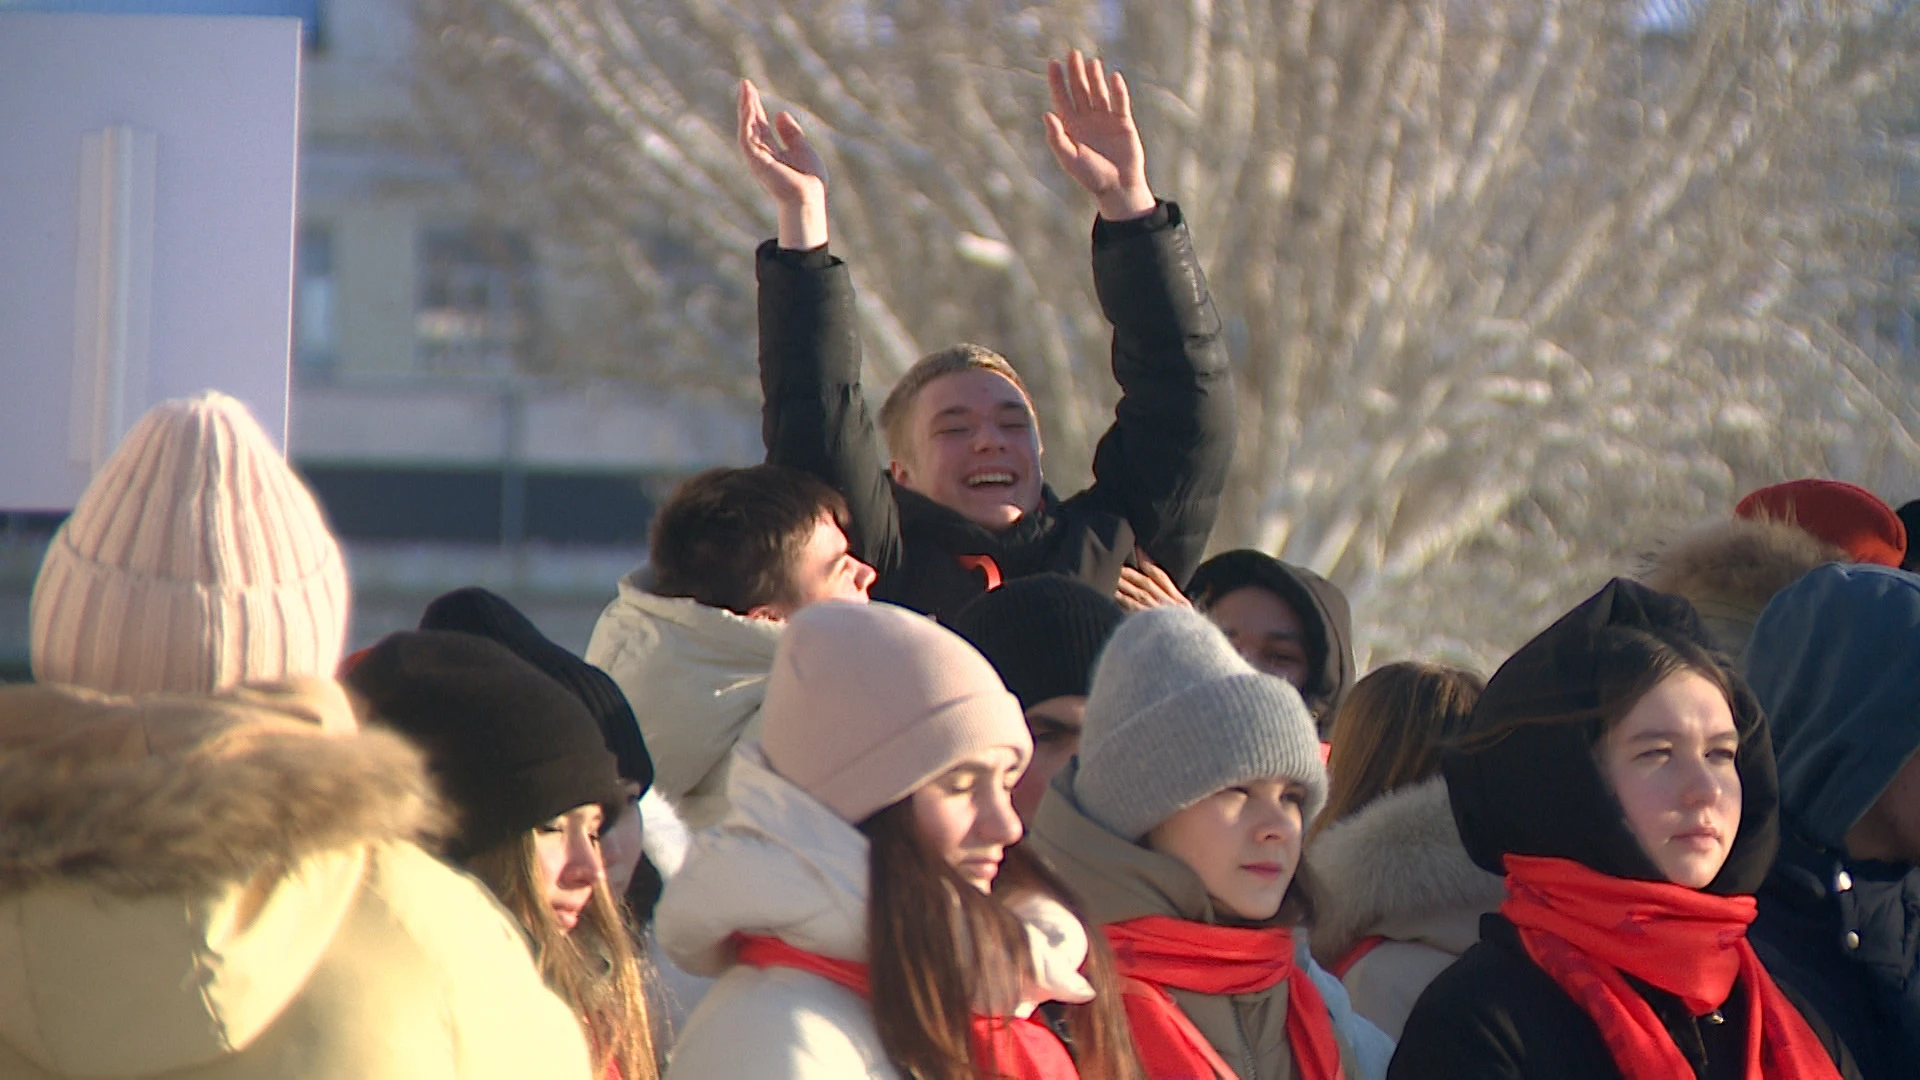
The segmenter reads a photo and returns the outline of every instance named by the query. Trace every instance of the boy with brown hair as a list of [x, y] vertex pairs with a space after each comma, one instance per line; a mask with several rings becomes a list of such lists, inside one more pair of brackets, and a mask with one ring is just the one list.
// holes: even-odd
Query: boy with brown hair
[[713, 823], [725, 812], [729, 755], [737, 741], [757, 735], [762, 694], [785, 621], [807, 604], [823, 600], [865, 601], [874, 571], [848, 552], [845, 501], [814, 476], [773, 465], [708, 470], [686, 481], [663, 506], [652, 525], [648, 564], [624, 577], [593, 630], [584, 658], [611, 676], [626, 696], [653, 759], [655, 787], [694, 829]]
[[1214, 523], [1231, 456], [1234, 421], [1229, 365], [1217, 317], [1179, 207], [1152, 195], [1125, 80], [1077, 53], [1048, 65], [1053, 110], [1045, 118], [1048, 141], [1061, 167], [1100, 204], [1093, 234], [1093, 281], [1113, 331], [1113, 369], [1123, 391], [1114, 422], [1095, 450], [1093, 487], [1063, 500], [1046, 487], [1040, 469], [1041, 445], [1031, 400], [1013, 366], [991, 349], [964, 343], [928, 355], [901, 377], [881, 410], [885, 449], [865, 401], [853, 287], [845, 263], [827, 251], [826, 185], [821, 160], [790, 113], [770, 121], [753, 84], [741, 82], [738, 136], [749, 166], [778, 206], [779, 236], [759, 248], [760, 357], [767, 461], [806, 470], [828, 482], [849, 500], [853, 549], [878, 572], [871, 595], [948, 619], [974, 597], [1010, 579], [1045, 572], [1067, 573], [1112, 596], [1124, 566], [1159, 565], [1178, 583], [1196, 567]]

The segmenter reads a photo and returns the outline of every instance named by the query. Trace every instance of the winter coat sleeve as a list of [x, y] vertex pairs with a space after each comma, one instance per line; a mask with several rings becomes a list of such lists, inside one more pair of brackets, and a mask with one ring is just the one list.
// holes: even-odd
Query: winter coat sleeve
[[850, 543], [857, 556], [875, 568], [882, 584], [900, 569], [901, 557], [899, 514], [885, 466], [887, 454], [861, 385], [862, 359], [852, 278], [846, 264], [823, 248], [802, 252], [782, 249], [769, 240], [757, 252], [760, 375], [763, 393], [763, 435], [767, 462], [799, 469], [822, 479], [848, 499], [851, 519]]
[[1132, 525], [1138, 545], [1182, 585], [1200, 562], [1217, 516], [1233, 449], [1235, 418], [1230, 366], [1219, 319], [1179, 206], [1164, 202], [1151, 216], [1134, 222], [1096, 222], [1093, 240], [1093, 275], [1103, 313], [1113, 327], [1112, 369], [1122, 391], [1114, 421], [1095, 449], [1092, 488], [1076, 497], [1123, 517]]

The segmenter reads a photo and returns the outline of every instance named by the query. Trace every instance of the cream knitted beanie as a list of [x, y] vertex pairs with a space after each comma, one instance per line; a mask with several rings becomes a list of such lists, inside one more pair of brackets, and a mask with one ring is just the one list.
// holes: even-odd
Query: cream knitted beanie
[[36, 679], [115, 693], [219, 691], [242, 682], [301, 676], [333, 677], [342, 653], [350, 602], [343, 556], [314, 499], [243, 404], [227, 395], [210, 392], [159, 404], [142, 417], [87, 487], [73, 513], [55, 534], [36, 581], [31, 602], [31, 660]]
[[1022, 767], [1031, 756], [1032, 742], [1018, 700], [1005, 689], [991, 665], [964, 640], [925, 617], [882, 603], [821, 602], [805, 607], [789, 621], [778, 646], [761, 711], [763, 749], [774, 771], [818, 800], [844, 820], [856, 824], [913, 792], [967, 755], [993, 747], [1014, 748]]
[[1135, 842], [1175, 813], [1216, 792], [1254, 779], [1283, 778], [1299, 781], [1307, 790], [1303, 827], [1318, 813], [1326, 800], [1327, 782], [1314, 725], [1298, 692], [1283, 680], [1255, 671], [1208, 619], [1186, 608], [1156, 608], [1123, 619], [1100, 657], [1087, 702], [1073, 793], [1083, 812], [1114, 834]]

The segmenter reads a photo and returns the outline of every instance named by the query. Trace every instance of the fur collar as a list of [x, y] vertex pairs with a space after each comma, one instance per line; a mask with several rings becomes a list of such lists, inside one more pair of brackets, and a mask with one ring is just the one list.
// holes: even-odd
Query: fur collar
[[669, 880], [677, 873], [684, 862], [691, 845], [692, 833], [673, 804], [656, 789], [650, 787], [638, 802], [638, 810], [641, 816], [643, 852], [663, 880]]
[[1682, 535], [1662, 549], [1643, 557], [1642, 583], [1656, 590], [1684, 597], [1697, 604], [1726, 605], [1746, 610], [1756, 617], [1775, 593], [1824, 563], [1849, 561], [1846, 553], [1793, 525], [1775, 521], [1730, 518], [1702, 525]]
[[1494, 911], [1504, 897], [1503, 879], [1478, 868], [1469, 858], [1460, 839], [1443, 778], [1437, 778], [1387, 793], [1330, 827], [1313, 841], [1307, 859], [1323, 890], [1311, 936], [1315, 954], [1323, 959], [1340, 957], [1359, 939], [1374, 933], [1386, 921], [1460, 910]]
[[305, 679], [204, 697], [165, 695], [119, 699], [76, 688], [40, 685], [0, 688], [0, 888], [1, 895], [53, 884], [92, 886], [125, 898], [203, 893], [324, 852], [360, 844], [426, 839], [440, 832], [443, 819], [418, 752], [396, 734], [356, 730], [346, 696], [333, 681]]

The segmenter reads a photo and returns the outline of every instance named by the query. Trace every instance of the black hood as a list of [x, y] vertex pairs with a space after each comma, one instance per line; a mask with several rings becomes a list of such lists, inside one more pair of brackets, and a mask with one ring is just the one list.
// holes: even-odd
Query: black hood
[[1186, 589], [1196, 606], [1204, 611], [1213, 601], [1246, 586], [1259, 586], [1279, 596], [1300, 616], [1306, 633], [1311, 670], [1309, 685], [1300, 688], [1324, 741], [1341, 700], [1355, 679], [1350, 606], [1340, 588], [1311, 570], [1286, 563], [1254, 549], [1238, 549], [1219, 554], [1196, 569]]
[[1636, 840], [1593, 752], [1603, 727], [1599, 718], [1523, 725], [1490, 742], [1475, 737], [1525, 718], [1578, 716], [1599, 711], [1602, 684], [1619, 675], [1608, 664], [1621, 662], [1611, 646], [1627, 629], [1686, 639], [1708, 651], [1733, 689], [1733, 714], [1740, 741], [1736, 766], [1742, 783], [1742, 816], [1727, 862], [1704, 891], [1721, 895], [1752, 894], [1764, 879], [1778, 847], [1778, 787], [1773, 754], [1763, 714], [1742, 677], [1713, 645], [1689, 602], [1624, 579], [1615, 579], [1517, 651], [1491, 678], [1458, 745], [1442, 754], [1455, 819], [1468, 853], [1482, 869], [1504, 874], [1504, 854], [1566, 858], [1613, 877], [1655, 881], [1666, 880]]

